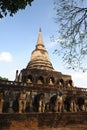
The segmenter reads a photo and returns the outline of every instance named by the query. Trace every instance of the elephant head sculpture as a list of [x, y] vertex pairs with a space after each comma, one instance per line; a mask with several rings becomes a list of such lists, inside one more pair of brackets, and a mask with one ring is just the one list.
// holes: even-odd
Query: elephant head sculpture
[[58, 93], [54, 95], [50, 98], [50, 110], [56, 112], [61, 112], [62, 111], [63, 103], [63, 97], [61, 92], [59, 90]]

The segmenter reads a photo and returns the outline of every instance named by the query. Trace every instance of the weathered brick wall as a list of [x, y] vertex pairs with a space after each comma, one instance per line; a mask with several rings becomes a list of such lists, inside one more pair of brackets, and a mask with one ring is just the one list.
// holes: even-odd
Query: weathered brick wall
[[0, 130], [70, 130], [74, 129], [75, 130], [87, 130], [87, 112], [79, 112], [77, 113], [37, 113], [21, 114], [1, 114], [0, 117]]

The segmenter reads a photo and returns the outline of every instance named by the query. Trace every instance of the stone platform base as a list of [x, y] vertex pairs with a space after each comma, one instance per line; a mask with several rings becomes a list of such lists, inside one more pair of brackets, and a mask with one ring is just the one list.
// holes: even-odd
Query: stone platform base
[[20, 114], [0, 114], [0, 130], [87, 130], [87, 112], [83, 112], [71, 113], [67, 112], [65, 113], [36, 113]]

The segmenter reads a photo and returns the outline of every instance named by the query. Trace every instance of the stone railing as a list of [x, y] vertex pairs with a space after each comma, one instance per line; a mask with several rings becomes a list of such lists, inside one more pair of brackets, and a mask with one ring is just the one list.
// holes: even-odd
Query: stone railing
[[21, 89], [19, 90], [24, 89], [25, 89], [25, 88], [29, 90], [45, 91], [48, 92], [52, 91], [56, 92], [58, 90], [63, 90], [61, 91], [66, 92], [70, 91], [74, 93], [75, 95], [75, 93], [82, 94], [87, 94], [87, 88], [82, 88], [71, 86], [72, 87], [63, 86], [57, 85], [59, 84], [55, 85], [42, 84], [28, 83], [20, 82], [10, 81], [0, 80], [0, 89], [11, 89], [9, 88], [14, 89], [19, 89], [17, 90]]

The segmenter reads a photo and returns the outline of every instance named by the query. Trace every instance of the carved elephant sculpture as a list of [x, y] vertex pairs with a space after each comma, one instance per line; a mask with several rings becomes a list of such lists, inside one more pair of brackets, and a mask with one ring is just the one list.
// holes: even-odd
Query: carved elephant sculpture
[[19, 113], [21, 113], [25, 112], [26, 108], [26, 94], [27, 93], [23, 92], [21, 94], [20, 92], [19, 103]]
[[84, 96], [80, 96], [80, 98], [79, 96], [77, 100], [78, 106], [78, 111], [86, 111], [87, 107], [87, 100]]
[[44, 93], [40, 93], [36, 95], [35, 96], [33, 102], [33, 110], [36, 112], [44, 112], [45, 110], [45, 106], [44, 97]]
[[63, 96], [58, 94], [53, 95], [50, 99], [50, 110], [54, 112], [61, 112], [63, 107]]
[[76, 97], [72, 96], [67, 96], [64, 101], [64, 110], [67, 111], [73, 112], [77, 112], [77, 101]]

